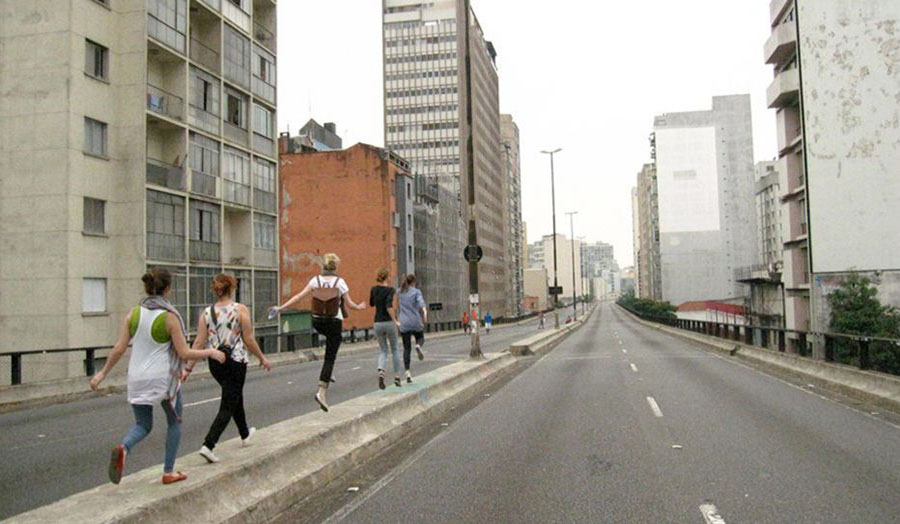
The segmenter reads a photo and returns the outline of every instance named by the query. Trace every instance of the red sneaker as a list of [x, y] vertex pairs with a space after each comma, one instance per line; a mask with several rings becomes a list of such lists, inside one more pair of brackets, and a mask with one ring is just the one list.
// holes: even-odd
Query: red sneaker
[[123, 475], [126, 455], [127, 453], [123, 445], [119, 444], [113, 448], [110, 460], [108, 472], [110, 481], [115, 484], [119, 484]]
[[164, 474], [162, 479], [162, 483], [167, 485], [170, 484], [185, 480], [187, 477], [187, 475], [181, 472], [174, 472], [172, 473], [168, 473]]

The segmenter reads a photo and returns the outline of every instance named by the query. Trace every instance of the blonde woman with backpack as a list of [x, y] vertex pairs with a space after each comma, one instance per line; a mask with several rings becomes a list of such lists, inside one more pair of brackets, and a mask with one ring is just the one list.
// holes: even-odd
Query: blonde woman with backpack
[[341, 260], [335, 253], [324, 254], [321, 274], [313, 277], [304, 289], [282, 305], [273, 309], [275, 313], [287, 308], [312, 295], [313, 328], [321, 335], [325, 337], [325, 356], [320, 376], [319, 386], [314, 398], [322, 410], [327, 412], [329, 408], [326, 399], [326, 392], [332, 376], [337, 353], [342, 341], [342, 323], [347, 314], [346, 306], [356, 310], [365, 310], [366, 304], [354, 302], [350, 295], [349, 287], [344, 279], [336, 274]]

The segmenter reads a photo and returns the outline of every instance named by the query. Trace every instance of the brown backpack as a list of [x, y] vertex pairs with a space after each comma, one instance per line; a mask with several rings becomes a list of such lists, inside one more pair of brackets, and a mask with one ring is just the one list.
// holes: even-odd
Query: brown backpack
[[316, 276], [319, 287], [312, 290], [312, 314], [319, 317], [334, 318], [338, 317], [338, 313], [342, 308], [342, 294], [338, 286], [340, 280], [339, 276], [332, 282], [330, 287], [323, 287], [323, 283], [319, 276]]

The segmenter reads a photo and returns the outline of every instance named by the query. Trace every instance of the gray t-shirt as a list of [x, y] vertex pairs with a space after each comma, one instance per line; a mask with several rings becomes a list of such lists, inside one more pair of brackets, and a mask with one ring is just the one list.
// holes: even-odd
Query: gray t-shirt
[[421, 310], [426, 306], [423, 295], [419, 289], [411, 287], [404, 292], [398, 293], [399, 305], [399, 310], [400, 332], [409, 332], [424, 331], [424, 327]]

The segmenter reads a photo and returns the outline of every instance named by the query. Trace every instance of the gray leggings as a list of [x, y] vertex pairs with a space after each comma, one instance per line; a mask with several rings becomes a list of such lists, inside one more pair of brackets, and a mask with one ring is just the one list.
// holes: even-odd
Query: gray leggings
[[402, 366], [398, 342], [397, 330], [393, 321], [387, 321], [385, 322], [376, 322], [374, 325], [374, 332], [379, 344], [380, 350], [378, 358], [378, 370], [385, 370], [386, 368], [388, 353], [388, 344], [390, 344], [390, 348], [392, 355], [393, 365], [395, 373], [399, 376], [402, 371]]

